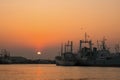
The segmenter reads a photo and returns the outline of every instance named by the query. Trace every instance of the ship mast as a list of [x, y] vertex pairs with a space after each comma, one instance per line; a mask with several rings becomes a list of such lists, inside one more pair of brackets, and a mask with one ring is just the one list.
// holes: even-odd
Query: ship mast
[[105, 41], [107, 40], [104, 36], [103, 38], [102, 45], [102, 49], [105, 50], [106, 50], [106, 46]]
[[61, 44], [61, 56], [63, 53], [63, 44]]
[[100, 48], [99, 41], [97, 39], [97, 47], [99, 51]]
[[[71, 52], [72, 54], [73, 50], [73, 41], [69, 41], [68, 39], [68, 43], [65, 43], [64, 48], [64, 53], [69, 52]], [[61, 48], [61, 52], [63, 53], [63, 45]]]
[[87, 41], [87, 33], [85, 31], [85, 44]]
[[118, 43], [117, 45], [116, 43], [115, 48], [116, 53], [119, 53], [119, 48], [120, 48]]
[[90, 48], [90, 51], [92, 51], [92, 41], [91, 40], [87, 40], [87, 37], [89, 37], [85, 31], [85, 40], [80, 40], [80, 43], [79, 52], [81, 52], [83, 42], [86, 46], [86, 43], [88, 43]]

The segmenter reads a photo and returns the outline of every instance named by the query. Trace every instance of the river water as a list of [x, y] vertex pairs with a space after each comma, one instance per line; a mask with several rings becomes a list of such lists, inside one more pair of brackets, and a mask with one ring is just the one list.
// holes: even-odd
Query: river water
[[0, 80], [120, 80], [120, 68], [116, 67], [68, 67], [52, 65], [44, 64], [15, 64], [13, 65], [0, 65]]

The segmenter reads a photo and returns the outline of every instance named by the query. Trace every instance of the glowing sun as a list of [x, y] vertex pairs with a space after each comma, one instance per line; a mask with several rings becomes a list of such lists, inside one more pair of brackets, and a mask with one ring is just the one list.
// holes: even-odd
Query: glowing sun
[[37, 52], [38, 55], [41, 55], [41, 52]]

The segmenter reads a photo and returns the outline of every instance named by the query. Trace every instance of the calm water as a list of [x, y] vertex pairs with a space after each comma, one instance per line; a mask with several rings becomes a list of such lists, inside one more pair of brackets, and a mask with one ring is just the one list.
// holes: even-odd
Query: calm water
[[27, 64], [23, 65], [0, 65], [0, 80], [120, 80], [120, 68], [108, 67], [64, 67], [53, 65], [48, 65], [34, 64], [36, 65], [30, 64], [25, 65]]

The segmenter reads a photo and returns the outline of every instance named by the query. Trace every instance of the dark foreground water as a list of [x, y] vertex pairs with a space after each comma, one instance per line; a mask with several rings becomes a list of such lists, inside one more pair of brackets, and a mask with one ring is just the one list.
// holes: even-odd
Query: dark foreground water
[[65, 67], [53, 65], [49, 65], [33, 64], [35, 65], [31, 64], [21, 64], [23, 65], [19, 64], [21, 65], [0, 65], [0, 80], [120, 80], [120, 68], [114, 67], [116, 68], [112, 67]]

